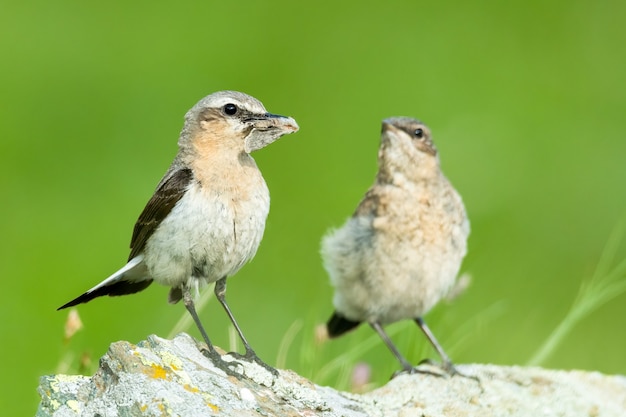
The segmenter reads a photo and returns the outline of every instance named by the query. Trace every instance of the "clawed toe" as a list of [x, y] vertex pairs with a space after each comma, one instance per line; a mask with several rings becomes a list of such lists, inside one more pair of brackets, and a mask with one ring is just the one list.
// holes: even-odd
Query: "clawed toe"
[[397, 371], [392, 374], [391, 379], [392, 379], [400, 375], [406, 374], [410, 375], [417, 374], [422, 374], [435, 376], [439, 377], [443, 377], [447, 376], [447, 375], [427, 369], [418, 367], [419, 365], [415, 367], [408, 367]]
[[[418, 365], [414, 367], [406, 367], [395, 372], [392, 375], [391, 379], [403, 374], [425, 374], [445, 378], [457, 376], [475, 380], [476, 382], [481, 383], [478, 377], [471, 375], [467, 375], [461, 372], [449, 361], [445, 361], [441, 364], [430, 359], [424, 359], [418, 363]], [[434, 370], [423, 367], [421, 365], [427, 365], [443, 372], [438, 372]]]
[[256, 354], [253, 350], [248, 350], [245, 354], [241, 354], [236, 352], [230, 352], [227, 354], [237, 359], [251, 363], [255, 363], [265, 369], [269, 372], [275, 377], [279, 376], [279, 372], [274, 368], [262, 361]]
[[465, 378], [472, 379], [480, 384], [480, 379], [476, 376], [472, 375], [468, 375], [461, 372], [454, 366], [452, 362], [446, 361], [440, 364], [437, 364], [431, 361], [430, 362], [432, 365], [437, 366], [441, 369], [446, 372], [447, 375], [451, 377], [455, 376], [459, 376]]
[[233, 376], [239, 379], [243, 376], [239, 373], [235, 372], [234, 368], [238, 366], [242, 366], [239, 362], [235, 361], [225, 361], [217, 351], [202, 348], [201, 353], [211, 361], [215, 367], [223, 371], [228, 375]]

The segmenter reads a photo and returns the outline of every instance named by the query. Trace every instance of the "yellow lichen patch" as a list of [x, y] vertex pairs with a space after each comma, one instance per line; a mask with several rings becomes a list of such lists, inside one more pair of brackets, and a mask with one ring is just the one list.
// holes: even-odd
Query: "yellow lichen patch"
[[155, 364], [150, 364], [150, 368], [145, 370], [144, 373], [148, 376], [154, 379], [167, 379], [167, 375], [168, 371], [167, 369], [159, 365]]
[[182, 369], [182, 363], [181, 359], [172, 354], [168, 352], [163, 352], [161, 355], [162, 361], [163, 363], [168, 365], [169, 366], [174, 370], [178, 370]]
[[207, 406], [215, 413], [217, 413], [219, 411], [219, 407], [209, 402], [206, 402]]
[[164, 402], [158, 402], [157, 405], [157, 407], [161, 413], [162, 416], [168, 416], [175, 415], [170, 407]]
[[205, 403], [214, 413], [218, 413], [219, 411], [219, 407], [215, 405], [211, 402], [212, 396], [210, 395], [205, 392], [200, 392], [200, 394], [202, 397]]
[[185, 383], [183, 386], [184, 389], [190, 392], [195, 393], [199, 392], [199, 389], [195, 387], [191, 386], [192, 385]]
[[67, 406], [73, 411], [78, 413], [80, 410], [80, 405], [78, 401], [74, 400], [68, 400], [66, 403]]

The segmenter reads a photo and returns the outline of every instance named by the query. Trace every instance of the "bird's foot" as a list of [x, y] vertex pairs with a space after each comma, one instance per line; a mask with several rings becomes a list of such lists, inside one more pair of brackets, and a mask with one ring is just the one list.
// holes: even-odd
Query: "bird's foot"
[[248, 349], [245, 354], [241, 354], [236, 352], [229, 352], [228, 355], [232, 356], [237, 359], [257, 364], [265, 369], [269, 372], [275, 377], [279, 377], [279, 371], [267, 364], [259, 358], [256, 354], [252, 349]]
[[209, 349], [201, 348], [201, 353], [210, 360], [214, 365], [216, 367], [227, 374], [241, 380], [242, 374], [235, 372], [234, 368], [238, 366], [242, 366], [240, 362], [234, 361], [225, 361], [218, 352], [214, 349]]
[[419, 365], [414, 367], [412, 366], [406, 366], [399, 370], [393, 373], [390, 379], [394, 379], [398, 376], [405, 374], [411, 375], [416, 374], [422, 374], [440, 377], [448, 376], [447, 375], [424, 368], [420, 368]]
[[439, 363], [427, 358], [420, 361], [416, 368], [422, 365], [429, 365], [436, 368], [440, 369], [444, 373], [432, 373], [438, 376], [445, 377], [451, 377], [458, 376], [474, 380], [480, 384], [480, 379], [473, 375], [468, 375], [463, 373], [458, 370], [450, 360], [444, 360], [443, 362]]
[[[421, 360], [418, 365], [414, 367], [410, 366], [406, 366], [392, 374], [391, 379], [403, 374], [425, 374], [443, 378], [447, 378], [459, 375], [458, 376], [474, 380], [480, 384], [481, 380], [477, 377], [472, 375], [468, 375], [461, 372], [455, 367], [451, 361], [445, 361], [441, 363], [436, 362], [430, 359]], [[424, 367], [421, 365], [428, 365], [428, 367]]]

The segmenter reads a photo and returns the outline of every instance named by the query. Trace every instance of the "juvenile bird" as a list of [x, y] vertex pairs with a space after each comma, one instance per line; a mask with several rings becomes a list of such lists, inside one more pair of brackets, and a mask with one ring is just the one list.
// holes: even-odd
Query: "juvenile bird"
[[245, 347], [245, 357], [268, 367], [257, 356], [245, 338], [225, 299], [226, 279], [237, 272], [243, 265], [253, 258], [262, 239], [270, 203], [269, 191], [260, 171], [250, 153], [271, 143], [286, 134], [296, 132], [299, 127], [293, 118], [268, 113], [260, 101], [243, 93], [232, 91], [220, 91], [203, 98], [186, 113], [184, 125], [178, 141], [178, 153], [136, 222], [132, 236], [128, 263], [105, 280], [73, 300], [61, 306], [58, 310], [89, 301], [100, 296], [117, 296], [135, 293], [148, 287], [153, 281], [171, 287], [168, 298], [170, 303], [176, 303], [182, 299], [208, 347], [208, 355], [219, 362], [220, 357], [203, 328], [194, 306], [192, 291], [205, 284], [215, 282], [214, 292], [233, 324]]
[[383, 329], [383, 325], [406, 319], [414, 320], [441, 356], [443, 369], [450, 374], [456, 373], [452, 363], [422, 318], [454, 285], [462, 260], [466, 253], [469, 224], [461, 198], [441, 171], [437, 152], [427, 126], [415, 119], [404, 117], [396, 117], [383, 120], [378, 162], [379, 168], [374, 184], [367, 192], [354, 213], [342, 227], [327, 234], [322, 241], [322, 257], [335, 292], [333, 302], [335, 311], [327, 323], [327, 332], [330, 337], [337, 337], [366, 321], [376, 331], [401, 364], [402, 371], [411, 373], [416, 370], [401, 354]]

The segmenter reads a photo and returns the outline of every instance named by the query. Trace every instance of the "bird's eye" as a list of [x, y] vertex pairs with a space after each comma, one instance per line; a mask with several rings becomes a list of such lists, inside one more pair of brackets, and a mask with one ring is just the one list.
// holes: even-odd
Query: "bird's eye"
[[236, 114], [238, 110], [238, 108], [235, 104], [229, 103], [225, 105], [224, 104], [223, 110], [226, 115], [232, 116]]
[[413, 133], [416, 138], [420, 139], [424, 137], [424, 130], [421, 128], [417, 128]]

